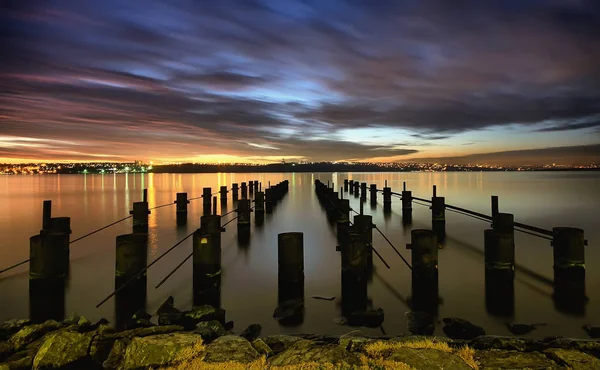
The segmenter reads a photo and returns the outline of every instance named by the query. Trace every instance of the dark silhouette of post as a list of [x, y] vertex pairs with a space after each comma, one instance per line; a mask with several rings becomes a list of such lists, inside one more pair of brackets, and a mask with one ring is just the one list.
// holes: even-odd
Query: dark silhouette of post
[[402, 201], [402, 221], [404, 225], [408, 225], [412, 224], [412, 192], [406, 190], [406, 182], [403, 182]]
[[288, 306], [293, 309], [290, 315], [279, 320], [280, 324], [286, 326], [295, 326], [301, 324], [304, 318], [304, 260], [303, 233], [299, 232], [278, 233], [278, 309]]
[[391, 188], [387, 186], [387, 181], [386, 179], [385, 184], [385, 185], [383, 189], [383, 197], [384, 213], [389, 213], [391, 212], [391, 208], [392, 200], [391, 201], [392, 195]]
[[411, 249], [412, 273], [412, 296], [411, 300], [412, 306], [412, 311], [423, 311], [435, 316], [437, 315], [439, 298], [438, 297], [438, 246], [437, 235], [433, 230], [419, 229], [411, 230], [411, 243], [407, 245], [407, 249]]
[[446, 224], [445, 217], [445, 197], [438, 197], [436, 193], [436, 185], [433, 185], [433, 193], [431, 209], [432, 213], [432, 230], [436, 231], [438, 242], [444, 243], [446, 235], [445, 224]]
[[187, 193], [176, 193], [176, 221], [177, 225], [185, 225], [187, 222], [188, 212], [187, 205], [191, 202], [187, 198]]
[[221, 291], [221, 232], [225, 230], [221, 226], [221, 215], [209, 215], [201, 217], [201, 227], [193, 234], [193, 289], [194, 305], [210, 305], [214, 307], [220, 307]]
[[233, 183], [232, 186], [232, 199], [233, 201], [237, 201], [239, 197], [239, 188], [237, 183]]
[[552, 242], [554, 259], [554, 299], [556, 308], [562, 312], [577, 316], [581, 316], [585, 314], [585, 305], [587, 301], [585, 290], [585, 247], [584, 230], [570, 227], [553, 227], [553, 238]]
[[203, 214], [206, 215], [210, 215], [211, 211], [211, 205], [212, 191], [210, 187], [205, 187], [204, 186], [202, 195], [203, 203]]

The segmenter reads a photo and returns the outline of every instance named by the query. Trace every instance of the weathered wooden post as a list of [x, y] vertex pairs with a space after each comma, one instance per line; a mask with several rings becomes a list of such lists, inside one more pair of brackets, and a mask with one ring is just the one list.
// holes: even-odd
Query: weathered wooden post
[[438, 246], [437, 235], [433, 230], [419, 229], [415, 229], [411, 231], [411, 243], [407, 245], [407, 249], [411, 249], [412, 275], [412, 311], [423, 311], [435, 316], [438, 310]]
[[246, 182], [242, 182], [241, 185], [241, 197], [242, 199], [246, 199], [248, 196], [247, 191], [247, 184]]
[[383, 189], [383, 198], [384, 212], [388, 212], [387, 213], [391, 212], [391, 207], [392, 199], [391, 201], [392, 195], [391, 188], [387, 186], [387, 181], [386, 179], [385, 184], [385, 185]]
[[373, 224], [371, 215], [364, 215], [362, 211], [363, 206], [361, 203], [361, 210], [360, 214], [354, 216], [354, 226], [357, 232], [362, 235], [366, 246], [367, 260], [367, 276], [371, 279], [373, 272], [373, 257], [372, 242], [373, 240], [372, 231], [375, 225]]
[[148, 233], [148, 216], [151, 212], [148, 207], [148, 202], [133, 202], [133, 210], [130, 211], [130, 214], [133, 215], [133, 221], [132, 223], [133, 233]]
[[377, 202], [377, 191], [376, 184], [370, 184], [370, 200], [371, 204], [376, 204]]
[[248, 184], [248, 188], [249, 194], [251, 197], [254, 193], [254, 181], [249, 181]]
[[259, 190], [256, 194], [255, 199], [255, 209], [256, 213], [255, 216], [260, 213], [264, 215], [265, 209], [265, 205], [264, 192], [260, 191]]
[[354, 180], [349, 180], [350, 193], [351, 195], [354, 194]]
[[43, 203], [43, 213], [42, 226], [42, 230], [48, 230], [50, 226], [51, 213], [51, 200], [44, 200]]
[[273, 190], [272, 188], [268, 188], [264, 190], [265, 198], [265, 211], [267, 214], [271, 214], [273, 210], [273, 205], [274, 201], [273, 196]]
[[575, 315], [583, 315], [585, 312], [585, 304], [587, 300], [585, 289], [585, 245], [584, 232], [582, 229], [569, 227], [554, 227], [552, 244], [554, 252], [554, 298], [556, 307], [563, 312]]
[[202, 196], [203, 200], [203, 214], [205, 215], [209, 215], [211, 211], [211, 205], [212, 191], [210, 187], [204, 187]]
[[239, 190], [238, 185], [237, 183], [233, 183], [232, 186], [232, 199], [233, 201], [237, 201], [239, 197], [238, 192]]
[[501, 317], [512, 317], [514, 314], [514, 269], [515, 257], [514, 234], [514, 218], [513, 214], [497, 213], [493, 218], [493, 229], [484, 230], [485, 281], [486, 309], [490, 314]]
[[499, 201], [498, 196], [491, 195], [491, 205], [492, 217], [499, 213]]
[[366, 311], [367, 307], [367, 284], [368, 280], [367, 273], [367, 247], [362, 233], [357, 230], [355, 226], [351, 226], [349, 233], [349, 242], [341, 251], [342, 269], [341, 273], [342, 297], [342, 315], [349, 319]]
[[412, 192], [406, 190], [406, 182], [403, 182], [402, 201], [402, 220], [404, 225], [410, 225], [412, 222]]
[[359, 197], [360, 195], [360, 183], [357, 181], [355, 181], [354, 184], [355, 189], [354, 190], [354, 195], [355, 197]]
[[250, 200], [246, 199], [241, 199], [238, 201], [237, 214], [238, 214], [237, 221], [238, 230], [243, 227], [250, 227], [250, 219], [251, 221], [250, 212], [251, 212], [250, 205]]
[[289, 326], [294, 326], [302, 323], [304, 316], [304, 262], [303, 233], [299, 232], [287, 232], [278, 234], [278, 307], [275, 311], [276, 314], [285, 307], [293, 307], [292, 313], [283, 317], [278, 317], [280, 325]]
[[188, 213], [187, 206], [190, 202], [187, 198], [187, 193], [177, 193], [175, 202], [176, 204], [176, 221], [177, 225], [185, 225], [187, 222]]
[[148, 202], [148, 193], [147, 189], [143, 189], [143, 202]]
[[341, 199], [337, 201], [339, 210], [337, 223], [337, 239], [339, 246], [340, 251], [349, 240], [350, 214], [350, 204], [348, 199]]
[[70, 221], [70, 217], [58, 217], [50, 219], [47, 231], [42, 229], [41, 233], [30, 238], [30, 251], [29, 272], [30, 284], [44, 285], [46, 282], [63, 279], [67, 276], [69, 268], [69, 259]]
[[220, 192], [220, 198], [221, 204], [226, 204], [227, 202], [227, 197], [228, 191], [227, 186], [221, 186], [220, 189], [219, 194]]
[[362, 202], [366, 201], [367, 197], [367, 183], [364, 182], [360, 184], [361, 188], [361, 192], [360, 197]]
[[343, 184], [343, 190], [344, 192], [348, 192], [348, 188], [349, 182], [348, 184], [348, 179], [344, 179]]
[[437, 197], [436, 190], [436, 185], [433, 185], [433, 193], [431, 211], [432, 209], [432, 230], [436, 232], [437, 236], [438, 242], [443, 243], [445, 239], [446, 234], [445, 227], [446, 222], [445, 219], [445, 197]]
[[[132, 234], [127, 234], [116, 236], [115, 271], [115, 287], [118, 288], [123, 284], [141, 272], [147, 265], [147, 250], [148, 234], [142, 233], [136, 233]], [[146, 274], [142, 274], [138, 279], [146, 279]]]
[[193, 300], [195, 306], [204, 305], [210, 305], [214, 307], [220, 307], [221, 287], [221, 232], [225, 231], [221, 226], [221, 215], [209, 215], [201, 217], [201, 227], [193, 234]]
[[260, 190], [259, 185], [259, 181], [257, 180], [255, 180], [254, 183], [254, 188], [255, 192], [261, 191]]

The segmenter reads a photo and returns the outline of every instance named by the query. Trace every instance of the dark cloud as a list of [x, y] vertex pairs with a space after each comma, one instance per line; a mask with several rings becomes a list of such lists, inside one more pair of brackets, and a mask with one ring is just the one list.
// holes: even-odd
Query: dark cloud
[[[451, 140], [454, 135], [489, 128], [526, 126], [528, 130], [548, 133], [598, 127], [596, 117], [600, 112], [600, 48], [596, 47], [600, 26], [600, 6], [597, 1], [527, 0], [452, 1], [438, 0], [419, 2], [404, 0], [365, 1], [259, 0], [186, 1], [148, 0], [81, 2], [77, 1], [51, 2], [32, 0], [3, 5], [0, 24], [0, 135], [81, 141], [104, 140], [106, 152], [118, 156], [128, 152], [114, 143], [133, 142], [135, 147], [164, 145], [164, 157], [184, 156], [199, 139], [205, 144], [192, 153], [250, 155], [263, 150], [263, 155], [315, 157], [316, 153], [331, 160], [416, 154], [412, 147], [435, 148], [435, 141]], [[344, 131], [373, 128], [397, 130], [399, 136], [378, 138], [382, 145], [333, 141]], [[416, 142], [398, 151], [388, 143], [405, 141], [408, 135]], [[264, 149], [247, 143], [279, 147]]]

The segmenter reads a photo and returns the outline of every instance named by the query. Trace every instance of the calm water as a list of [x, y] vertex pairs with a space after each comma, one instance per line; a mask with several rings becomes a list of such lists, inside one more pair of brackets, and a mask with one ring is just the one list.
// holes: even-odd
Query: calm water
[[[516, 260], [521, 269], [517, 269], [515, 284], [515, 309], [513, 319], [496, 317], [487, 313], [484, 296], [483, 230], [490, 227], [487, 223], [447, 210], [447, 241], [439, 256], [439, 317], [455, 316], [464, 318], [484, 327], [490, 334], [509, 335], [504, 322], [549, 323], [533, 332], [531, 336], [559, 335], [585, 338], [581, 324], [600, 324], [600, 230], [598, 221], [600, 173], [423, 173], [209, 174], [0, 176], [0, 269], [29, 258], [29, 238], [41, 229], [42, 200], [52, 199], [54, 216], [70, 216], [73, 239], [128, 215], [132, 202], [141, 200], [142, 188], [147, 188], [150, 207], [173, 202], [176, 192], [187, 192], [190, 198], [201, 195], [203, 187], [212, 187], [214, 193], [219, 186], [253, 180], [274, 184], [288, 178], [291, 190], [259, 229], [253, 224], [249, 248], [238, 248], [234, 221], [222, 238], [223, 255], [222, 306], [239, 331], [252, 323], [261, 323], [264, 334], [302, 332], [341, 334], [352, 329], [333, 323], [340, 314], [340, 256], [336, 249], [335, 229], [330, 227], [314, 193], [313, 179], [341, 184], [345, 178], [376, 184], [381, 189], [386, 179], [394, 191], [400, 191], [403, 180], [416, 197], [431, 198], [431, 186], [436, 183], [439, 196], [446, 196], [446, 203], [489, 214], [491, 194], [500, 196], [500, 212], [514, 213], [516, 221], [550, 229], [555, 226], [583, 227], [589, 245], [586, 250], [586, 291], [589, 298], [583, 315], [571, 315], [557, 310], [552, 297], [553, 259], [549, 241], [516, 232]], [[96, 310], [95, 305], [114, 290], [115, 236], [131, 232], [131, 224], [128, 220], [71, 245], [71, 272], [65, 299], [66, 315], [76, 312], [94, 320], [104, 317], [114, 322], [115, 303], [114, 298]], [[277, 234], [290, 231], [304, 232], [306, 314], [302, 325], [294, 328], [281, 327], [272, 317], [277, 301]], [[386, 316], [383, 326], [387, 334], [407, 333], [405, 314], [409, 309], [406, 302], [411, 297], [411, 273], [375, 230], [374, 245], [392, 267], [388, 270], [380, 261], [375, 260], [375, 273], [368, 289], [374, 307], [383, 307]], [[153, 313], [167, 296], [172, 295], [178, 308], [189, 309], [192, 304], [191, 259], [158, 290], [154, 286], [192, 251], [190, 238], [148, 271], [147, 311]], [[201, 200], [193, 200], [189, 206], [188, 226], [177, 228], [175, 221], [175, 207], [166, 207], [152, 211], [149, 222], [149, 262], [198, 227], [202, 209]], [[0, 320], [29, 316], [28, 267], [24, 265], [0, 276]], [[365, 211], [408, 260], [411, 252], [404, 248], [410, 241], [410, 230], [401, 226], [401, 201], [393, 197], [392, 216], [384, 217], [381, 194], [375, 210], [366, 202]], [[414, 204], [412, 228], [430, 228], [430, 209]], [[335, 302], [311, 299], [314, 295], [336, 296]], [[227, 206], [218, 208], [223, 213], [235, 208], [230, 200]], [[350, 197], [352, 207], [358, 209], [359, 198]], [[364, 333], [381, 334], [380, 329], [365, 329]], [[438, 324], [436, 334], [444, 333]]]

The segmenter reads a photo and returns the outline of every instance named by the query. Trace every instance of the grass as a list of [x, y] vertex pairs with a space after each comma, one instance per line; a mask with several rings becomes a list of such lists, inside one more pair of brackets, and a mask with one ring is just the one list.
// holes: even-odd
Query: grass
[[215, 370], [219, 369], [226, 370], [261, 370], [265, 369], [272, 370], [388, 370], [415, 370], [410, 366], [404, 363], [384, 359], [395, 351], [403, 348], [422, 349], [432, 349], [455, 354], [474, 370], [478, 370], [478, 365], [474, 358], [475, 350], [467, 346], [456, 349], [451, 348], [446, 342], [428, 339], [423, 339], [414, 341], [394, 342], [378, 341], [365, 346], [365, 354], [359, 354], [360, 363], [356, 365], [309, 362], [295, 365], [277, 366], [270, 365], [264, 356], [250, 363], [246, 364], [235, 362], [209, 363], [203, 361], [205, 348], [200, 341], [187, 351], [179, 352], [178, 363], [161, 369], [165, 370]]

